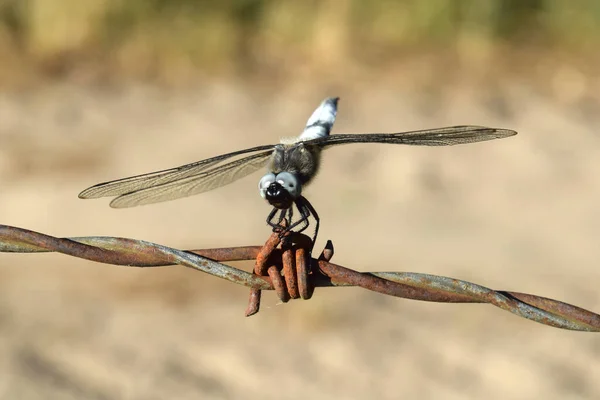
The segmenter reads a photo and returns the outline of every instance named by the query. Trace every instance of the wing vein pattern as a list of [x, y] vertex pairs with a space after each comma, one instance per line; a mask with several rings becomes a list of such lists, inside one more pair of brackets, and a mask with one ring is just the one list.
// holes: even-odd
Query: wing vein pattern
[[217, 165], [227, 160], [240, 155], [272, 149], [274, 145], [266, 145], [238, 151], [222, 155], [174, 168], [149, 173], [97, 184], [81, 192], [78, 197], [86, 199], [117, 196], [177, 181], [210, 171], [213, 167], [218, 169]]
[[515, 131], [504, 129], [491, 128], [479, 126], [453, 126], [449, 127], [397, 133], [377, 133], [355, 134], [337, 134], [308, 141], [305, 143], [316, 145], [322, 148], [327, 148], [336, 145], [355, 143], [379, 143], [434, 146], [447, 146], [459, 144], [472, 143], [503, 138], [516, 135]]
[[208, 191], [229, 184], [250, 174], [264, 167], [267, 163], [272, 153], [271, 151], [267, 151], [239, 159], [223, 165], [215, 167], [206, 171], [203, 171], [196, 175], [188, 176], [150, 187], [147, 187], [130, 193], [126, 193], [115, 198], [109, 205], [114, 208], [123, 208], [166, 201], [194, 195]]

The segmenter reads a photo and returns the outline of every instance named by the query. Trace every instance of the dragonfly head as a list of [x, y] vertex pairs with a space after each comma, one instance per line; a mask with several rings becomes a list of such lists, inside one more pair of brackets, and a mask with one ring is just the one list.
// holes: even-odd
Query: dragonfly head
[[272, 173], [266, 174], [259, 182], [259, 191], [262, 197], [270, 203], [274, 207], [280, 209], [286, 209], [292, 206], [293, 202], [301, 195], [301, 186], [297, 178], [294, 174], [287, 172], [282, 172], [276, 175]]

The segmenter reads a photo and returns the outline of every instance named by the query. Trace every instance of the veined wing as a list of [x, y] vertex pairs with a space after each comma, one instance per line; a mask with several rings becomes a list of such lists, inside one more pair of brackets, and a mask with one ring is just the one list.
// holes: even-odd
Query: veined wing
[[213, 167], [216, 169], [218, 164], [237, 156], [244, 154], [272, 149], [274, 145], [266, 145], [238, 151], [222, 155], [170, 169], [139, 175], [98, 184], [86, 189], [79, 194], [79, 198], [85, 199], [117, 196], [177, 181], [200, 174]]
[[314, 144], [320, 147], [325, 148], [336, 145], [355, 143], [380, 143], [433, 146], [445, 146], [491, 140], [504, 138], [516, 135], [518, 133], [511, 130], [485, 127], [479, 126], [455, 126], [449, 127], [397, 133], [343, 134], [338, 134], [312, 140], [306, 141], [305, 144]]
[[167, 201], [190, 196], [215, 189], [233, 182], [250, 174], [264, 167], [268, 162], [272, 154], [271, 150], [248, 156], [201, 172], [195, 175], [189, 176], [150, 187], [123, 194], [115, 198], [109, 205], [114, 208], [124, 208]]

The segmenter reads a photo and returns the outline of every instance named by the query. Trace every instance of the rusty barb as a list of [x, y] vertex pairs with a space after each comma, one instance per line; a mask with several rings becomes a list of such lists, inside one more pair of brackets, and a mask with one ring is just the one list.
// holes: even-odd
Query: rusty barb
[[[333, 247], [330, 240], [318, 259], [310, 258], [311, 240], [307, 236], [294, 233], [284, 236], [282, 241], [276, 232], [268, 239], [264, 246], [253, 246], [183, 251], [140, 240], [110, 237], [86, 237], [58, 238], [15, 227], [0, 225], [0, 252], [25, 253], [56, 252], [84, 259], [108, 264], [138, 267], [155, 267], [173, 265], [181, 265], [207, 273], [250, 288], [250, 301], [245, 315], [249, 316], [259, 312], [261, 290], [275, 290], [282, 303], [297, 298], [310, 299], [315, 287], [357, 286], [383, 294], [414, 300], [449, 303], [488, 303], [521, 317], [547, 325], [568, 330], [600, 332], [600, 315], [560, 301], [524, 293], [494, 290], [469, 282], [441, 276], [407, 272], [378, 272], [362, 273], [330, 262], [333, 255]], [[254, 271], [250, 273], [221, 263], [222, 262], [256, 260]]]

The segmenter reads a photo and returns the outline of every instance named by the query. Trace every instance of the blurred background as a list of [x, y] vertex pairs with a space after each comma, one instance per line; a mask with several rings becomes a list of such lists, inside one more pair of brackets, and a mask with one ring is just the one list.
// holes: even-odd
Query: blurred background
[[[182, 249], [262, 244], [270, 232], [263, 221], [270, 209], [256, 193], [258, 174], [216, 191], [172, 202], [123, 210], [109, 209], [107, 200], [83, 201], [76, 197], [82, 189], [99, 182], [175, 166], [299, 134], [313, 109], [327, 96], [342, 96], [334, 133], [393, 132], [461, 124], [487, 125], [517, 130], [520, 135], [505, 140], [446, 148], [373, 145], [344, 146], [327, 151], [319, 178], [305, 193], [323, 218], [317, 249], [331, 238], [337, 251], [333, 261], [363, 271], [411, 271], [451, 276], [498, 289], [535, 293], [600, 312], [597, 232], [600, 226], [600, 137], [600, 2], [593, 0], [429, 0], [276, 1], [272, 0], [0, 0], [0, 222], [61, 237], [103, 235], [138, 238]], [[563, 331], [521, 319], [491, 306], [432, 304], [385, 297], [353, 288], [317, 290], [312, 300], [280, 304], [272, 293], [265, 293], [260, 314], [244, 319], [248, 290], [184, 268], [134, 269], [104, 265], [57, 255], [0, 254], [0, 399], [280, 399], [284, 398], [549, 399], [595, 399], [600, 397], [600, 336]]]

